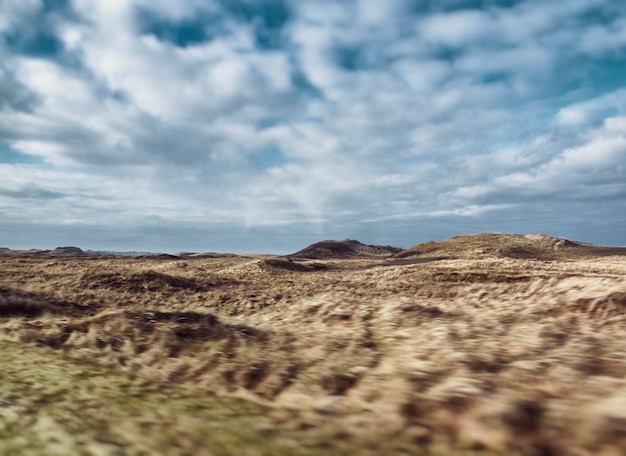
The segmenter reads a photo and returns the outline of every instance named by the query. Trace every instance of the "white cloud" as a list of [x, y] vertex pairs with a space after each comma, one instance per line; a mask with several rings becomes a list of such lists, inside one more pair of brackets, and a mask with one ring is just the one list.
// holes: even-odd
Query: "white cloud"
[[[591, 171], [595, 169], [616, 167], [623, 168], [626, 163], [626, 132], [623, 128], [626, 123], [626, 118], [608, 119], [602, 131], [598, 133], [596, 137], [582, 146], [564, 151], [559, 160], [552, 162], [555, 166], [561, 165], [572, 170], [587, 170]], [[613, 124], [621, 124], [621, 128], [617, 133], [610, 125]]]
[[556, 120], [558, 125], [576, 127], [583, 124], [601, 121], [608, 117], [606, 115], [622, 114], [626, 114], [626, 90], [622, 89], [618, 89], [609, 93], [587, 99], [581, 102], [574, 103], [560, 108]]
[[465, 10], [451, 13], [437, 14], [428, 17], [418, 25], [418, 31], [427, 42], [438, 45], [443, 45], [453, 47], [464, 47], [471, 43], [489, 36], [491, 26], [489, 17], [484, 12], [469, 10]]
[[390, 21], [394, 21], [398, 15], [402, 13], [404, 9], [404, 3], [400, 0], [389, 0], [382, 2], [373, 2], [369, 0], [358, 0], [356, 8], [359, 22], [371, 26], [380, 26], [385, 27]]
[[594, 26], [587, 28], [579, 39], [579, 47], [581, 51], [592, 56], [599, 56], [612, 53], [621, 49], [626, 45], [626, 19], [620, 18], [614, 21], [608, 26]]
[[3, 0], [0, 6], [0, 33], [10, 29], [34, 16], [43, 6], [43, 0]]
[[192, 0], [165, 2], [166, 1], [156, 2], [149, 0], [133, 0], [134, 5], [142, 7], [166, 19], [176, 21], [181, 21], [193, 18], [199, 12], [211, 12], [215, 13], [219, 11], [218, 3], [211, 0]]
[[[137, 223], [143, 218], [184, 220], [201, 225], [222, 222], [248, 226], [282, 226], [304, 220], [322, 226], [455, 217], [494, 221], [500, 211], [511, 211], [537, 197], [554, 202], [564, 199], [601, 198], [624, 192], [624, 126], [626, 98], [601, 63], [601, 56], [624, 51], [623, 17], [605, 24], [584, 13], [593, 7], [609, 8], [609, 0], [525, 1], [514, 6], [450, 11], [411, 13], [408, 1], [290, 2], [291, 18], [280, 34], [280, 45], [267, 49], [258, 44], [259, 17], [247, 22], [230, 16], [219, 3], [194, 0], [176, 2], [75, 0], [72, 4], [80, 21], [58, 15], [43, 22], [65, 45], [59, 56], [39, 56], [0, 45], [0, 137], [17, 151], [44, 159], [42, 165], [1, 165], [0, 213], [22, 220], [35, 219], [51, 222], [86, 220]], [[219, 23], [208, 40], [183, 47], [141, 29], [136, 8], [150, 11], [150, 20], [191, 21], [209, 17]], [[2, 2], [0, 33], [41, 13], [41, 2]], [[49, 198], [42, 210], [36, 197]]]
[[[455, 196], [467, 201], [483, 200], [496, 198], [500, 195], [517, 198], [557, 197], [562, 200], [586, 198], [610, 197], [620, 193], [626, 193], [626, 189], [623, 185], [626, 170], [626, 117], [608, 118], [601, 127], [586, 131], [579, 135], [579, 145], [565, 148], [555, 155], [546, 157], [539, 162], [535, 160], [524, 169], [506, 173], [506, 164], [500, 159], [500, 174], [492, 178], [488, 182], [462, 187], [454, 192]], [[503, 151], [500, 155], [510, 157], [512, 151]]]
[[557, 123], [564, 126], [578, 126], [586, 124], [589, 122], [588, 114], [585, 110], [580, 107], [566, 107], [559, 110], [557, 117]]
[[413, 60], [405, 59], [394, 64], [394, 68], [414, 93], [427, 93], [436, 89], [445, 79], [451, 75], [452, 69], [451, 65], [447, 62], [443, 62], [438, 60]]

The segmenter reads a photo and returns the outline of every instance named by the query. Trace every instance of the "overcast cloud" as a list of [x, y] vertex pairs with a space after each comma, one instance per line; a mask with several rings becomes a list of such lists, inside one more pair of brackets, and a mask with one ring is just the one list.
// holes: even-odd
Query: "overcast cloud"
[[121, 250], [291, 252], [323, 238], [357, 238], [363, 242], [403, 246], [477, 231], [539, 232], [602, 244], [626, 246], [626, 3], [609, 0], [439, 0], [175, 0], [2, 0], [0, 4], [0, 246], [23, 248], [77, 244], [84, 248]]

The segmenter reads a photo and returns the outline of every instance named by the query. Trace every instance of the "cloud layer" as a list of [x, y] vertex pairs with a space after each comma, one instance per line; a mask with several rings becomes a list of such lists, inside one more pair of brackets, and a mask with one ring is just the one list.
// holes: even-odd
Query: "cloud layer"
[[546, 232], [599, 243], [626, 245], [626, 90], [623, 83], [626, 66], [626, 6], [610, 0], [565, 0], [556, 4], [537, 0], [476, 2], [471, 0], [309, 1], [266, 0], [153, 2], [148, 0], [6, 0], [0, 9], [0, 243], [16, 247], [81, 238], [85, 247], [102, 248], [286, 251], [323, 237], [358, 237], [365, 241], [402, 245], [474, 231]]

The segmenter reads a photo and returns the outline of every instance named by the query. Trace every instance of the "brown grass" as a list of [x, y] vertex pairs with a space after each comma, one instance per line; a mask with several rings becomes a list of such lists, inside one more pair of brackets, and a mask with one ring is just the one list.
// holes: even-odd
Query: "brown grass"
[[132, 374], [243, 396], [270, 405], [296, 425], [336, 420], [346, 432], [356, 435], [378, 432], [421, 445], [446, 441], [463, 448], [548, 454], [618, 454], [626, 448], [626, 260], [624, 256], [588, 257], [559, 262], [485, 255], [480, 259], [444, 259], [422, 262], [376, 259], [327, 260], [323, 263], [279, 258], [222, 257], [173, 259], [89, 258], [38, 259], [0, 258], [0, 331], [5, 339], [54, 347], [74, 359], [95, 362]]
[[416, 245], [397, 254], [397, 258], [406, 258], [444, 256], [470, 259], [499, 257], [504, 258], [546, 260], [550, 261], [559, 260], [566, 260], [605, 256], [626, 255], [626, 247], [604, 247], [541, 234], [524, 235], [495, 233], [478, 233], [478, 234], [458, 236], [442, 241], [433, 241]]

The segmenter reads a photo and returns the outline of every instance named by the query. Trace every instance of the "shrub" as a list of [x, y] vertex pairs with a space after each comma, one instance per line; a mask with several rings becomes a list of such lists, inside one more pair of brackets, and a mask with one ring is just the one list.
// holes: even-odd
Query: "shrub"
[[36, 317], [41, 315], [47, 308], [47, 303], [35, 297], [25, 294], [20, 294], [10, 291], [0, 290], [0, 317]]

